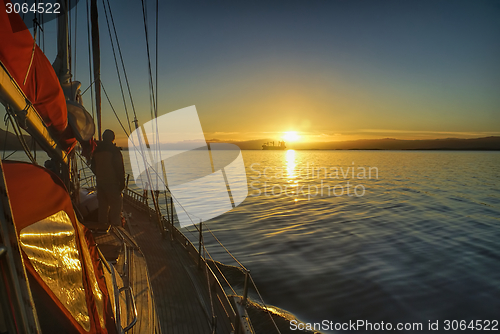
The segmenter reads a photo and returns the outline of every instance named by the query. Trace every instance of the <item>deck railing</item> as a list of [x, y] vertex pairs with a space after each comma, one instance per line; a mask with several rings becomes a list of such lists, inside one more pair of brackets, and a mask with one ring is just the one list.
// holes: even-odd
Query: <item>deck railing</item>
[[[172, 241], [178, 242], [183, 246], [195, 263], [197, 263], [201, 270], [206, 271], [213, 300], [220, 302], [229, 320], [233, 325], [236, 333], [254, 333], [251, 323], [245, 309], [248, 302], [248, 291], [251, 286], [258, 296], [262, 305], [269, 314], [270, 318], [277, 333], [281, 333], [264, 301], [248, 269], [241, 264], [236, 258], [220, 241], [213, 233], [206, 223], [200, 222], [199, 227], [194, 225], [198, 232], [196, 236], [192, 231], [188, 230], [193, 236], [193, 240], [198, 240], [197, 248], [190, 239], [176, 228], [174, 224], [174, 214], [173, 197], [165, 197], [166, 207], [166, 215], [161, 215], [159, 226], [163, 236], [165, 237], [169, 236]], [[234, 260], [244, 276], [244, 287], [241, 295], [237, 293], [220, 268], [217, 261], [214, 260], [205, 246], [204, 237], [204, 233], [212, 236], [215, 240]], [[139, 210], [148, 213], [152, 219], [156, 215], [155, 210], [148, 205], [148, 192], [140, 194], [128, 188], [124, 192], [124, 200]], [[229, 297], [226, 288], [234, 294]], [[158, 197], [160, 192], [154, 192], [153, 195]]]
[[[233, 327], [236, 334], [249, 333], [254, 333], [251, 323], [245, 308], [248, 301], [248, 290], [251, 285], [259, 297], [261, 303], [269, 314], [277, 334], [280, 331], [262, 298], [248, 269], [243, 266], [224, 246], [205, 223], [200, 223], [200, 227], [194, 226], [197, 230], [198, 248], [181, 232], [174, 226], [174, 198], [165, 192], [165, 215], [159, 214], [150, 206], [149, 195], [157, 197], [153, 199], [158, 203], [160, 192], [150, 192], [144, 191], [142, 194], [133, 190], [128, 187], [128, 176], [127, 178], [126, 187], [123, 193], [125, 202], [140, 211], [147, 213], [152, 219], [157, 221], [158, 226], [164, 238], [169, 237], [171, 241], [180, 242], [193, 260], [199, 264], [200, 269], [206, 272], [211, 301], [219, 302]], [[244, 276], [244, 287], [241, 295], [237, 293], [220, 268], [218, 262], [214, 260], [205, 246], [203, 232], [204, 228], [206, 233], [212, 236], [221, 247], [234, 259]], [[95, 177], [88, 167], [88, 171], [80, 170], [79, 175], [82, 186], [95, 187]], [[212, 320], [212, 329], [215, 334], [217, 322], [215, 316]], [[227, 291], [231, 291], [232, 295], [228, 295]], [[189, 229], [188, 232], [194, 235]]]
[[124, 191], [124, 199], [129, 202], [137, 209], [141, 211], [146, 211], [148, 212], [153, 209], [148, 206], [148, 200], [147, 196], [145, 196], [134, 191], [128, 188], [127, 187]]

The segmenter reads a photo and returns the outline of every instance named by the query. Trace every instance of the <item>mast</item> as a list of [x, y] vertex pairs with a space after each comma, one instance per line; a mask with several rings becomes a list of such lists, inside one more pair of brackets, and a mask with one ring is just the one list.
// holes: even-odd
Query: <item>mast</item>
[[68, 7], [67, 0], [58, 0], [62, 8], [61, 13], [58, 17], [57, 22], [57, 55], [55, 60], [53, 64], [53, 67], [59, 79], [61, 84], [66, 84], [70, 83], [71, 79], [70, 63], [68, 45], [69, 45], [68, 20]]
[[[94, 129], [90, 124], [89, 119], [91, 118], [83, 106], [80, 88], [82, 84], [78, 81], [72, 80], [71, 65], [71, 50], [68, 21], [69, 15], [69, 0], [58, 0], [61, 6], [61, 15], [58, 16], [57, 23], [58, 30], [57, 39], [57, 47], [58, 53], [53, 65], [54, 70], [59, 80], [65, 98], [67, 114], [67, 126], [72, 128], [75, 134], [75, 138], [82, 143], [92, 138]], [[61, 166], [61, 176], [67, 187], [70, 195], [78, 197], [79, 182], [77, 176], [77, 164], [74, 151], [68, 153], [68, 158], [65, 166]], [[94, 67], [97, 71], [96, 78], [96, 94], [99, 98], [98, 103], [98, 114], [100, 118], [100, 84], [99, 75], [100, 71], [99, 62], [98, 58], [94, 61], [98, 64]], [[98, 55], [99, 45], [98, 34], [94, 49]], [[92, 2], [96, 6], [96, 0]], [[97, 17], [97, 12], [94, 16]]]
[[98, 141], [102, 140], [101, 115], [101, 93], [100, 70], [100, 49], [98, 19], [97, 0], [91, 0], [91, 22], [92, 42], [93, 62], [94, 82], [94, 86], [96, 98], [96, 112], [98, 131]]

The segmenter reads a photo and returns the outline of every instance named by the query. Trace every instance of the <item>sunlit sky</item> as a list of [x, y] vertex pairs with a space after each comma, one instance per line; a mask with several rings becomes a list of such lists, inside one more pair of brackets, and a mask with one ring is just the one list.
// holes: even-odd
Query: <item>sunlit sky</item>
[[[457, 137], [464, 138], [500, 135], [500, 1], [335, 1], [331, 0], [265, 1], [222, 1], [160, 1], [159, 66], [159, 114], [196, 104], [206, 138], [224, 140], [282, 139], [285, 132], [295, 131], [303, 141], [331, 141], [380, 138], [416, 139]], [[140, 1], [111, 1], [140, 124], [150, 120], [146, 51]], [[125, 119], [104, 17], [101, 12], [102, 80], [118, 113]], [[80, 18], [77, 33], [77, 71], [75, 79], [82, 81], [83, 88], [88, 87], [86, 23]], [[125, 137], [105, 100], [103, 126], [115, 129], [122, 144]], [[79, 1], [78, 14], [85, 13], [85, 1]], [[46, 36], [54, 32], [56, 27], [47, 25]], [[154, 26], [150, 25], [151, 43], [154, 43]], [[56, 52], [45, 50], [51, 62]], [[90, 95], [86, 92], [85, 97], [88, 107]], [[152, 10], [149, 14], [150, 23], [154, 17]]]

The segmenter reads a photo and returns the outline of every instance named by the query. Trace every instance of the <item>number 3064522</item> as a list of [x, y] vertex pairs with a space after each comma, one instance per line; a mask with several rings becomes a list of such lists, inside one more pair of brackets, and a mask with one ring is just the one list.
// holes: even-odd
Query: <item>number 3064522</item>
[[34, 4], [30, 5], [26, 3], [21, 4], [19, 3], [6, 3], [6, 12], [10, 14], [11, 13], [28, 13], [51, 14], [59, 14], [61, 5], [58, 3], [42, 3]]

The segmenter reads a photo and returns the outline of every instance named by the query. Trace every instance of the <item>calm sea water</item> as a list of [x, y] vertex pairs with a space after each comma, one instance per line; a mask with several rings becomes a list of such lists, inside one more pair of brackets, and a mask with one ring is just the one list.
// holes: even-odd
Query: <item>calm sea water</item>
[[[249, 186], [249, 195], [242, 204], [226, 214], [206, 222], [228, 249], [249, 268], [266, 301], [291, 312], [304, 322], [319, 322], [324, 320], [343, 322], [362, 320], [381, 323], [421, 322], [426, 333], [429, 320], [438, 322], [442, 332], [445, 320], [500, 320], [500, 152], [384, 151], [243, 151]], [[216, 259], [230, 264], [232, 260], [207, 237], [206, 242], [214, 246], [209, 248]]]
[[[243, 151], [249, 189], [249, 195], [242, 204], [223, 215], [206, 223], [229, 250], [250, 270], [266, 302], [291, 312], [304, 322], [332, 321], [336, 323], [363, 320], [373, 323], [423, 323], [423, 332], [428, 332], [428, 322], [439, 321], [440, 332], [444, 332], [444, 320], [500, 320], [500, 152], [384, 151]], [[217, 260], [230, 264], [235, 263], [207, 236], [208, 248]], [[123, 152], [129, 169], [127, 153]]]

